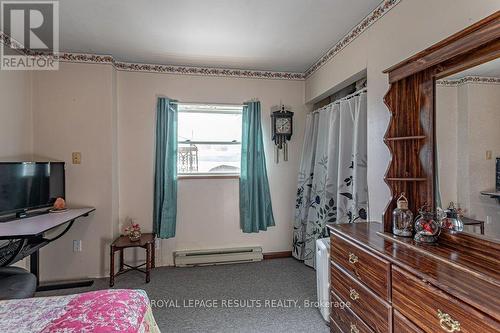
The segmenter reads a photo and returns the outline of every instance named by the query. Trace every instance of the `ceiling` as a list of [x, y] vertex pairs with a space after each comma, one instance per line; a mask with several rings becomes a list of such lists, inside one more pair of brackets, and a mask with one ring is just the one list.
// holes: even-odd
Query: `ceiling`
[[474, 67], [452, 75], [445, 78], [447, 80], [457, 80], [468, 76], [487, 77], [493, 77], [500, 78], [500, 58], [491, 61]]
[[380, 4], [381, 0], [175, 0], [150, 0], [146, 1], [128, 0], [60, 0], [60, 51], [111, 55], [118, 61], [145, 63], [294, 72], [304, 72], [367, 15]]

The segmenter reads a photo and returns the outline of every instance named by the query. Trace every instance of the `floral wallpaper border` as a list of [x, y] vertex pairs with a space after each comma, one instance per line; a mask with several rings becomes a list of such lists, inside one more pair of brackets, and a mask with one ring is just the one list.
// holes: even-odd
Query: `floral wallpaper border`
[[468, 76], [458, 79], [449, 80], [443, 79], [436, 81], [437, 86], [457, 86], [470, 83], [477, 84], [500, 84], [500, 78], [494, 77], [489, 77], [471, 76]]
[[310, 76], [336, 55], [343, 49], [358, 37], [372, 25], [393, 8], [402, 1], [400, 0], [384, 0], [380, 5], [367, 16], [346, 35], [338, 42], [324, 55], [315, 63], [304, 73], [306, 79]]
[[[55, 57], [61, 62], [111, 64], [118, 70], [123, 71], [132, 71], [173, 74], [191, 75], [212, 76], [233, 77], [263, 79], [296, 80], [304, 80], [310, 76], [366, 30], [384, 15], [403, 0], [385, 0], [357, 25], [304, 73], [249, 70], [218, 68], [190, 66], [182, 66], [151, 64], [131, 63], [118, 61], [110, 55], [103, 55], [72, 53], [61, 53]], [[0, 31], [0, 42], [8, 46], [14, 46], [19, 49], [23, 49], [22, 45], [7, 35]], [[44, 54], [35, 53], [30, 50], [24, 50], [23, 54], [30, 56], [48, 56]]]
[[0, 32], [0, 40], [4, 45], [17, 48], [22, 55], [37, 57], [42, 56], [52, 57], [62, 62], [81, 63], [104, 64], [109, 64], [121, 71], [131, 71], [172, 74], [212, 76], [234, 77], [264, 79], [295, 80], [304, 80], [305, 78], [303, 73], [250, 70], [218, 68], [187, 66], [181, 66], [152, 64], [132, 63], [117, 61], [112, 55], [101, 55], [77, 53], [69, 53], [63, 52], [55, 56], [42, 53], [38, 53], [24, 49], [22, 45], [1, 31]]

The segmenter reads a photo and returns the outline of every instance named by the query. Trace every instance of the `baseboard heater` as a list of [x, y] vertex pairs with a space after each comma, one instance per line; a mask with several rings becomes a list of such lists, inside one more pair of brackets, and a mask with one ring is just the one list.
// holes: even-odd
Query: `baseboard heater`
[[263, 259], [262, 248], [260, 247], [243, 247], [239, 248], [216, 249], [204, 250], [196, 250], [176, 251], [174, 255], [175, 267], [190, 267], [194, 266], [217, 265], [237, 263], [241, 263], [261, 261]]

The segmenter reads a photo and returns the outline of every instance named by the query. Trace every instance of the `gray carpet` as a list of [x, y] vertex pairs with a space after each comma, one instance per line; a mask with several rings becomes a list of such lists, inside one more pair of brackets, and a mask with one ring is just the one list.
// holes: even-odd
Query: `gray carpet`
[[[137, 272], [133, 272], [117, 277], [114, 288], [132, 288], [145, 290], [152, 301], [155, 318], [162, 332], [248, 332], [329, 332], [329, 328], [323, 320], [317, 308], [308, 305], [307, 301], [316, 302], [316, 279], [314, 270], [291, 258], [269, 260], [255, 263], [189, 268], [179, 268], [161, 267], [153, 270], [150, 284], [145, 284], [143, 275]], [[37, 293], [38, 296], [63, 295], [108, 288], [108, 279], [98, 279], [91, 288], [73, 289]], [[205, 303], [194, 306], [196, 301]], [[244, 307], [235, 307], [238, 303]], [[230, 304], [228, 300], [235, 302]]]

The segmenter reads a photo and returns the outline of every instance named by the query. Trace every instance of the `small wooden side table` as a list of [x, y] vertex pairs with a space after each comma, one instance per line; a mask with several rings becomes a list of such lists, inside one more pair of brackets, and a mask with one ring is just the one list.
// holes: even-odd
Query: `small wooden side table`
[[[139, 271], [146, 274], [146, 283], [150, 283], [150, 269], [155, 267], [155, 234], [151, 233], [145, 233], [147, 234], [142, 234], [140, 240], [134, 242], [130, 240], [128, 236], [121, 236], [112, 243], [110, 247], [110, 287], [114, 286], [115, 277], [124, 273], [134, 270]], [[146, 249], [146, 262], [137, 266], [132, 266], [124, 263], [124, 248], [136, 248], [138, 247]], [[119, 251], [119, 271], [115, 273], [115, 264], [114, 259], [116, 251]], [[139, 268], [145, 265], [146, 266], [146, 270]]]
[[[483, 235], [484, 235], [484, 221], [477, 220], [465, 217], [462, 217], [462, 222], [463, 220], [464, 225], [470, 225], [474, 226], [479, 225], [480, 229], [480, 234]], [[475, 230], [475, 227], [474, 228]]]

